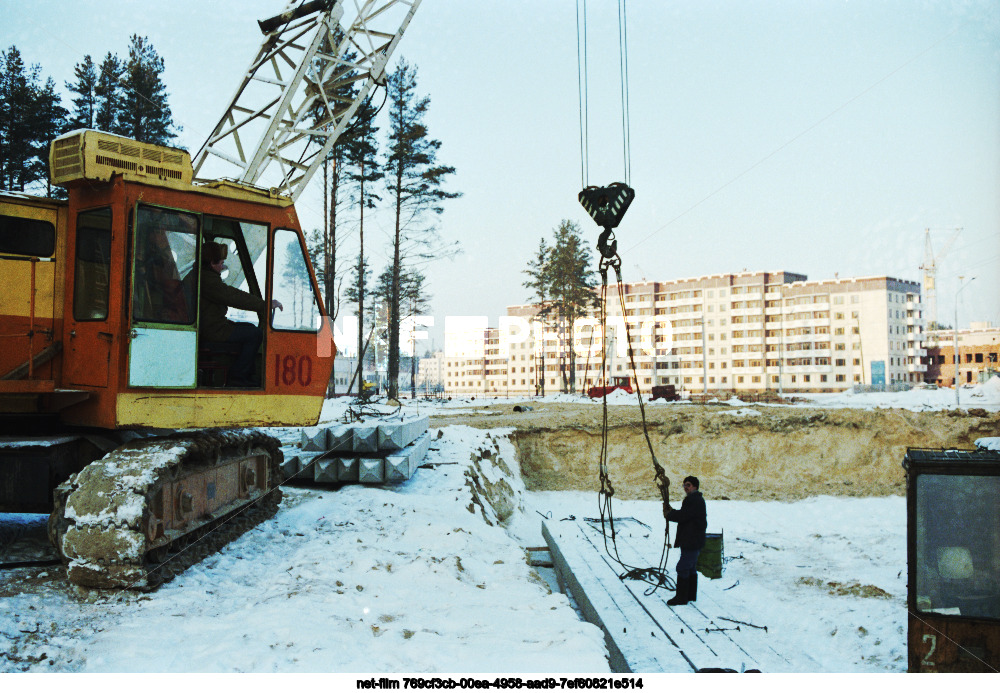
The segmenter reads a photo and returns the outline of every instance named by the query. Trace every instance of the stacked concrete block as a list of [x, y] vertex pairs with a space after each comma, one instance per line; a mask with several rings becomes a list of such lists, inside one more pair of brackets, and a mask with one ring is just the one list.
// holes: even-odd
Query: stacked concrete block
[[386, 481], [406, 480], [411, 477], [423, 459], [430, 445], [431, 437], [429, 432], [424, 432], [419, 438], [396, 454], [388, 455], [385, 459], [384, 471]]
[[374, 453], [379, 450], [378, 439], [378, 432], [379, 426], [375, 424], [359, 424], [352, 427], [353, 437], [353, 452], [358, 453]]
[[338, 481], [351, 481], [355, 482], [359, 480], [359, 462], [358, 458], [348, 458], [342, 457], [337, 459], [337, 469]]
[[423, 460], [430, 445], [429, 416], [389, 421], [384, 420], [327, 427], [302, 428], [300, 449], [287, 450], [281, 468], [285, 479], [310, 480], [320, 483], [375, 483], [403, 481], [409, 479]]
[[379, 426], [378, 437], [379, 450], [400, 450], [407, 447], [428, 429], [429, 417], [425, 416], [397, 422], [384, 423]]
[[361, 483], [378, 483], [384, 481], [384, 460], [381, 458], [359, 458], [358, 481]]
[[328, 482], [330, 483], [338, 481], [337, 468], [337, 460], [334, 458], [325, 458], [314, 461], [313, 470], [313, 480], [319, 482]]
[[348, 425], [341, 425], [339, 426], [331, 427], [327, 429], [327, 439], [326, 450], [337, 452], [349, 452], [353, 451], [354, 432], [352, 427]]

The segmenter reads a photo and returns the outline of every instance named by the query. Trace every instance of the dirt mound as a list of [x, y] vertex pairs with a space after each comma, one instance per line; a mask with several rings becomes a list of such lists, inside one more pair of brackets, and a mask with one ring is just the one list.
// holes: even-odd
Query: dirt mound
[[[816, 495], [876, 496], [904, 494], [905, 481], [901, 463], [907, 447], [972, 447], [976, 438], [1000, 435], [1000, 414], [984, 412], [913, 412], [901, 409], [817, 409], [770, 407], [647, 407], [650, 438], [656, 456], [675, 485], [687, 474], [699, 476], [704, 493], [711, 498], [792, 500]], [[601, 406], [596, 404], [543, 404], [528, 412], [514, 413], [510, 404], [494, 404], [471, 413], [431, 417], [433, 427], [457, 423], [483, 428], [510, 427], [527, 490], [598, 490], [597, 470], [601, 446]], [[617, 498], [654, 500], [658, 498], [649, 455], [637, 407], [609, 407], [609, 469]]]

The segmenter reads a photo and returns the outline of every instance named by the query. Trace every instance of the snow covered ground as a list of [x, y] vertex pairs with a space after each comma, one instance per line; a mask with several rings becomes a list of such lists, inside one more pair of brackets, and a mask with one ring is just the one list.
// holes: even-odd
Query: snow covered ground
[[[0, 574], [0, 672], [207, 672], [502, 673], [608, 672], [602, 632], [580, 619], [565, 596], [554, 592], [525, 561], [525, 547], [542, 545], [541, 517], [597, 516], [597, 497], [577, 492], [526, 493], [517, 478], [508, 479], [521, 503], [507, 527], [489, 526], [480, 512], [472, 513], [466, 478], [472, 453], [499, 440], [501, 456], [512, 463], [514, 451], [501, 432], [450, 425], [434, 443], [423, 467], [407, 483], [376, 487], [288, 488], [280, 513], [150, 595], [69, 589], [49, 568], [27, 568]], [[813, 497], [796, 503], [715, 501], [706, 483], [710, 531], [724, 531], [727, 562], [723, 579], [700, 584], [699, 601], [711, 605], [713, 594], [740, 595], [750, 622], [764, 626], [790, 672], [902, 672], [906, 669], [905, 548], [905, 499]], [[914, 390], [907, 393], [828, 396], [825, 406], [904, 406], [912, 409], [949, 407], [939, 394], [955, 396], [953, 391]], [[662, 539], [662, 516], [658, 503], [615, 502], [616, 517], [634, 517], [649, 526], [649, 550], [655, 563]], [[1000, 378], [962, 392], [963, 405], [1000, 409]], [[453, 401], [445, 403], [416, 402], [406, 408], [469, 408], [483, 401]], [[339, 420], [347, 402], [333, 399], [324, 410], [324, 420]]]

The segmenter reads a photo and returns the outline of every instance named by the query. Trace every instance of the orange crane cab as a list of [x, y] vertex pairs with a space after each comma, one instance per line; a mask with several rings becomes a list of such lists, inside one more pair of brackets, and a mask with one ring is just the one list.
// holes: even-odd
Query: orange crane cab
[[[201, 187], [190, 184], [190, 159], [185, 151], [139, 143], [97, 131], [77, 131], [53, 142], [53, 181], [69, 188], [69, 201], [6, 195], [0, 199], [4, 230], [0, 252], [3, 287], [0, 311], [5, 348], [0, 349], [0, 396], [8, 413], [42, 413], [59, 409], [64, 423], [111, 429], [134, 427], [174, 428], [258, 425], [299, 425], [316, 423], [332, 365], [333, 346], [295, 212], [290, 200], [247, 186], [224, 183]], [[220, 344], [204, 344], [199, 338], [198, 281], [201, 245], [208, 240], [224, 243], [230, 251], [225, 283], [254, 295], [280, 301], [284, 307], [260, 323], [265, 338], [255, 366], [259, 387], [240, 391], [225, 387], [229, 355]], [[231, 310], [229, 316], [256, 324], [258, 316]], [[160, 166], [147, 165], [155, 157]]]
[[[88, 393], [86, 400], [62, 411], [66, 423], [107, 428], [146, 426], [165, 428], [261, 425], [302, 425], [316, 422], [332, 367], [332, 340], [295, 211], [290, 200], [250, 186], [222, 183], [204, 186], [191, 185], [190, 157], [182, 150], [149, 145], [94, 131], [79, 131], [59, 138], [52, 145], [53, 182], [67, 186], [69, 193], [56, 243], [65, 253], [54, 256], [55, 274], [65, 279], [55, 290], [63, 316], [62, 330], [54, 329], [52, 342], [62, 342], [61, 362], [53, 365], [62, 388]], [[285, 309], [264, 317], [230, 309], [227, 317], [260, 325], [265, 337], [255, 365], [257, 388], [238, 390], [226, 387], [226, 369], [232, 357], [223, 345], [199, 339], [200, 251], [207, 240], [222, 243], [230, 250], [223, 282], [260, 298], [278, 300]]]

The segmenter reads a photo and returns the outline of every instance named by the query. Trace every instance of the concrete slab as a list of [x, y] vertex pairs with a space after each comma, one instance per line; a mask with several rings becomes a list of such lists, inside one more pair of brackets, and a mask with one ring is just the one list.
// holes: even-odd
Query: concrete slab
[[379, 424], [378, 441], [379, 450], [402, 450], [427, 430], [429, 425], [429, 416], [423, 416], [399, 421], [384, 421]]
[[[737, 598], [728, 596], [704, 577], [699, 578], [698, 602], [672, 607], [665, 605], [674, 592], [661, 588], [646, 594], [650, 586], [644, 582], [618, 578], [626, 569], [608, 555], [600, 526], [577, 521], [543, 523], [543, 529], [559, 578], [584, 610], [585, 618], [603, 628], [615, 659], [613, 664], [634, 672], [676, 672], [714, 669], [788, 671], [791, 665], [768, 644], [766, 630], [752, 627]], [[643, 568], [657, 565], [662, 547], [662, 538], [651, 537], [647, 527], [632, 533], [622, 521], [616, 523], [616, 555], [625, 565]], [[676, 562], [672, 553], [669, 568]]]
[[317, 482], [332, 483], [338, 481], [337, 467], [337, 463], [336, 459], [330, 458], [316, 460], [313, 466], [313, 480]]
[[410, 479], [423, 460], [429, 447], [431, 436], [427, 431], [404, 449], [395, 454], [386, 455], [385, 475], [387, 481], [397, 481]]
[[280, 470], [282, 477], [282, 481], [289, 479], [296, 475], [299, 470], [299, 458], [296, 454], [292, 456], [285, 456], [280, 466]]
[[409, 476], [411, 477], [423, 461], [430, 446], [432, 438], [430, 432], [425, 430], [423, 434], [415, 440], [412, 445], [413, 449], [413, 453], [409, 455], [408, 459], [409, 467]]
[[301, 449], [305, 452], [309, 452], [324, 451], [328, 449], [327, 442], [327, 432], [325, 428], [319, 427], [301, 428]]
[[352, 450], [356, 453], [370, 453], [378, 451], [378, 424], [356, 424], [351, 427], [352, 435]]
[[359, 469], [359, 465], [358, 458], [348, 457], [339, 457], [337, 460], [337, 475], [339, 481], [358, 481]]
[[383, 462], [383, 458], [358, 458], [358, 481], [361, 483], [380, 483], [384, 481]]
[[326, 449], [335, 452], [349, 452], [353, 450], [353, 434], [352, 427], [348, 425], [340, 425], [327, 428], [327, 436]]
[[646, 613], [604, 561], [596, 558], [589, 544], [583, 540], [575, 523], [543, 521], [542, 532], [550, 551], [561, 589], [572, 595], [586, 620], [596, 625], [604, 631], [612, 672], [621, 673], [691, 672], [697, 669], [670, 641], [657, 637]]
[[315, 463], [317, 459], [326, 454], [325, 451], [303, 451], [298, 457], [298, 472], [295, 478], [306, 480], [313, 479], [315, 474], [314, 469]]

